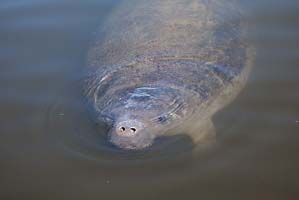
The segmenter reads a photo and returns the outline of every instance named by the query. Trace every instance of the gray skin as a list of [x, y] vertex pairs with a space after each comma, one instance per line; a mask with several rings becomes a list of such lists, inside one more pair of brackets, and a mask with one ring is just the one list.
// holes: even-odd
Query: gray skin
[[213, 128], [210, 119], [213, 114], [232, 100], [242, 88], [247, 78], [250, 66], [250, 55], [248, 45], [244, 38], [245, 29], [241, 19], [242, 15], [240, 9], [235, 1], [203, 0], [131, 0], [127, 0], [118, 5], [97, 32], [94, 44], [88, 54], [88, 75], [85, 81], [84, 93], [96, 121], [106, 123], [110, 128], [108, 135], [109, 140], [118, 147], [125, 149], [140, 149], [150, 146], [158, 136], [184, 133], [188, 134], [195, 140], [203, 139]]

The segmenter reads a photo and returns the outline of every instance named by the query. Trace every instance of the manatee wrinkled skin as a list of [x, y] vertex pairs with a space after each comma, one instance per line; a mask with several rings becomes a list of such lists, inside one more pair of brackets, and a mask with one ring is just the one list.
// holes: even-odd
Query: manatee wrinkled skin
[[84, 82], [84, 94], [94, 118], [98, 122], [105, 122], [110, 128], [107, 138], [116, 146], [125, 149], [140, 149], [150, 146], [158, 136], [185, 133], [195, 140], [203, 139], [212, 132], [213, 126], [210, 119], [214, 113], [233, 100], [244, 85], [249, 74], [251, 55], [248, 44], [245, 39], [246, 27], [242, 21], [242, 13], [236, 1], [196, 0], [127, 0], [118, 5], [97, 32], [95, 41], [88, 53], [87, 76]]

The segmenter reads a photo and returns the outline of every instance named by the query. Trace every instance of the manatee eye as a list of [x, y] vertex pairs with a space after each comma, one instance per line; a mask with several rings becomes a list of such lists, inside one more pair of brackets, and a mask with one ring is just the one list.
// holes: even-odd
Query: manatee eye
[[114, 118], [111, 116], [99, 113], [97, 117], [97, 120], [105, 122], [109, 124], [110, 125], [112, 125], [114, 121]]
[[163, 123], [167, 121], [167, 117], [165, 116], [161, 116], [157, 118], [157, 120], [159, 123]]

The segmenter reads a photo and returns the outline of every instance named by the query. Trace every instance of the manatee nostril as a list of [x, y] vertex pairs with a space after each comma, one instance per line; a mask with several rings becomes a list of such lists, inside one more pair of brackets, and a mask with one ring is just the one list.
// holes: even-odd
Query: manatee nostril
[[132, 133], [133, 132], [136, 132], [136, 128], [131, 128]]
[[120, 131], [125, 131], [125, 127], [120, 127]]

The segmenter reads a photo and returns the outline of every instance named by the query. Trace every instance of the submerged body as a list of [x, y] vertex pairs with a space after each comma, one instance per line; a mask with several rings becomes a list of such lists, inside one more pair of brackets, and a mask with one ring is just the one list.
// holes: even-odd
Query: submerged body
[[[200, 139], [210, 133], [213, 126], [210, 121], [211, 116], [234, 98], [243, 86], [248, 75], [251, 60], [248, 46], [244, 38], [244, 27], [241, 21], [241, 12], [235, 1], [223, 2], [212, 0], [170, 0], [160, 1], [132, 0], [126, 1], [115, 10], [98, 31], [95, 43], [89, 51], [88, 60], [88, 71], [89, 75], [85, 82], [85, 94], [96, 120], [103, 122], [110, 126], [109, 140], [118, 147], [126, 149], [140, 149], [150, 146], [157, 137], [167, 134], [177, 134], [184, 133], [188, 134], [195, 140]], [[185, 126], [189, 120], [193, 122], [192, 128]]]

